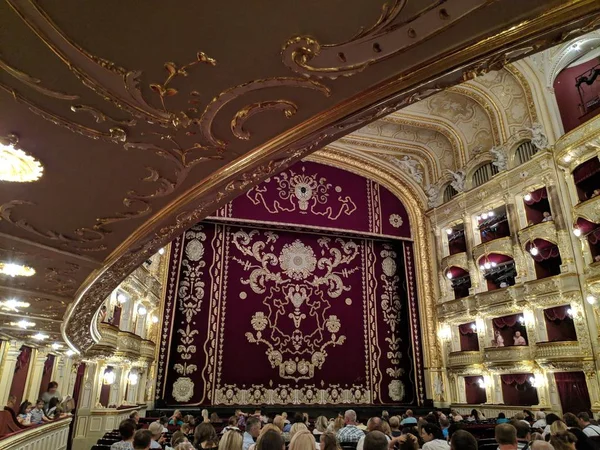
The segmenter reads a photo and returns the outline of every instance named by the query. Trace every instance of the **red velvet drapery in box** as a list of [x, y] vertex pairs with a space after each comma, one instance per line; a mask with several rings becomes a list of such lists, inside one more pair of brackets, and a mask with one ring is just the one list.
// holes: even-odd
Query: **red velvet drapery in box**
[[471, 323], [463, 324], [459, 325], [460, 345], [461, 351], [475, 351], [479, 350], [478, 335], [474, 328], [475, 322], [469, 322]]
[[530, 373], [526, 373], [524, 374], [511, 374], [501, 375], [503, 398], [506, 405], [514, 406], [537, 405], [539, 402], [537, 391], [537, 389], [531, 385], [529, 380], [534, 375]]
[[469, 404], [482, 404], [487, 401], [486, 390], [479, 385], [485, 379], [481, 376], [468, 376], [464, 378], [465, 384], [466, 402]]
[[[44, 364], [42, 377], [40, 385], [40, 390], [38, 396], [40, 398], [42, 393], [46, 392], [49, 383], [50, 383], [52, 376], [53, 368], [55, 357], [53, 354], [49, 354]], [[33, 402], [34, 400], [30, 400]]]
[[[25, 400], [23, 397], [31, 360], [32, 351], [32, 347], [22, 346], [19, 356], [18, 356], [12, 383], [9, 395], [14, 395], [16, 398], [16, 410], [21, 402]], [[30, 398], [26, 400], [32, 401]]]
[[495, 337], [497, 330], [504, 340], [504, 346], [513, 346], [515, 334], [518, 331], [528, 344], [528, 340], [525, 326], [521, 324], [520, 319], [524, 318], [521, 313], [492, 319]]
[[563, 413], [570, 412], [576, 414], [583, 412], [591, 412], [591, 403], [584, 372], [555, 372], [554, 375], [562, 407]]
[[572, 317], [567, 313], [570, 308], [570, 305], [564, 305], [544, 310], [545, 321], [548, 337], [548, 341], [577, 341], [577, 336], [576, 331]]

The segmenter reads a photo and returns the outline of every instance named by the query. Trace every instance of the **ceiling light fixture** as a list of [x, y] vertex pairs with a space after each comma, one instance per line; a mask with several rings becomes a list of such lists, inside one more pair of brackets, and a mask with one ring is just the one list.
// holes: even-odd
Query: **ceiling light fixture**
[[563, 157], [564, 162], [569, 163], [572, 159], [572, 158], [571, 154], [568, 154]]
[[36, 271], [32, 268], [24, 265], [2, 262], [0, 262], [0, 274], [2, 274], [13, 277], [18, 276], [24, 276], [28, 277], [34, 275]]
[[596, 303], [596, 299], [593, 295], [589, 295], [586, 297], [586, 301], [591, 305], [595, 304]]
[[529, 193], [525, 195], [524, 198], [525, 201], [530, 201], [532, 198], [531, 193], [530, 195]]
[[0, 180], [11, 182], [30, 182], [38, 180], [43, 175], [43, 168], [40, 162], [20, 149], [15, 148], [14, 143], [7, 144], [0, 142]]
[[1, 301], [0, 304], [0, 308], [4, 310], [8, 310], [16, 312], [18, 311], [18, 308], [26, 308], [30, 306], [30, 304], [26, 302], [19, 301], [15, 299], [8, 299], [10, 300]]
[[58, 343], [53, 343], [51, 346], [52, 349], [57, 350], [62, 347], [62, 344]]
[[451, 235], [453, 232], [452, 228], [448, 228], [447, 230], [446, 228], [446, 233], [449, 235]]
[[447, 272], [446, 277], [451, 280], [453, 277], [452, 273], [451, 272]]
[[124, 294], [120, 292], [118, 292], [116, 297], [118, 302], [121, 303], [121, 304], [126, 302], [127, 300], [127, 296]]
[[36, 340], [41, 341], [47, 339], [49, 336], [42, 333], [38, 333], [32, 336], [32, 338]]
[[539, 251], [537, 247], [534, 246], [530, 248], [530, 254], [533, 256], [537, 256], [539, 253]]
[[582, 235], [582, 231], [578, 228], [577, 227], [573, 229], [573, 233], [576, 237], [580, 237]]
[[69, 349], [65, 352], [66, 357], [67, 356], [70, 357], [74, 355], [76, 353], [73, 350]]
[[525, 320], [524, 316], [520, 316], [518, 319], [518, 321], [522, 326], [525, 322]]
[[111, 369], [104, 372], [103, 379], [104, 384], [111, 385], [115, 382], [116, 378], [116, 376], [115, 372]]
[[488, 218], [488, 213], [483, 213], [481, 216], [481, 218], [485, 220], [486, 219]]
[[21, 321], [14, 323], [16, 322], [11, 322], [10, 324], [11, 326], [15, 326], [20, 328], [25, 329], [35, 326], [35, 323], [24, 320], [21, 320]]
[[133, 386], [137, 385], [139, 379], [139, 375], [135, 371], [134, 373], [133, 371], [129, 373], [128, 378], [129, 384]]

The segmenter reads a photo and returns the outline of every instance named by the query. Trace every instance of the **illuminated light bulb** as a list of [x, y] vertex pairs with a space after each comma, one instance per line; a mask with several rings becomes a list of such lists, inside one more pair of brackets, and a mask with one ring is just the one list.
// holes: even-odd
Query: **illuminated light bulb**
[[128, 380], [130, 385], [135, 386], [133, 385], [137, 385], [139, 379], [139, 375], [135, 372], [130, 372], [128, 376]]
[[75, 353], [74, 351], [69, 349], [70, 350], [68, 350], [65, 352], [66, 356], [70, 357], [74, 355]]
[[486, 219], [488, 218], [488, 213], [483, 213], [481, 216], [481, 218], [485, 220]]
[[117, 297], [117, 301], [122, 304], [123, 302], [124, 304], [127, 300], [127, 296], [122, 293], [118, 293], [116, 299]]
[[496, 267], [497, 265], [497, 263], [496, 262], [492, 262], [491, 265], [492, 267]]
[[30, 304], [26, 302], [22, 302], [15, 299], [11, 299], [4, 301], [0, 302], [0, 308], [4, 309], [5, 310], [18, 311], [18, 308], [26, 308], [30, 306]]
[[564, 162], [568, 163], [569, 162], [573, 159], [572, 158], [571, 154], [568, 154], [563, 157]]
[[33, 268], [23, 265], [16, 264], [10, 263], [0, 262], [0, 274], [2, 274], [13, 277], [18, 276], [25, 276], [27, 277], [35, 275], [35, 270]]
[[525, 195], [524, 198], [525, 201], [530, 201], [532, 198], [531, 193], [530, 195], [529, 193]]
[[573, 233], [576, 237], [580, 237], [582, 234], [581, 230], [579, 228], [575, 228], [573, 229]]
[[471, 325], [471, 329], [475, 332], [477, 332], [477, 326], [475, 323]]
[[14, 143], [8, 144], [0, 143], [0, 180], [11, 182], [30, 182], [38, 180], [43, 175], [43, 168], [39, 161], [34, 158], [23, 151], [14, 147]]
[[116, 375], [114, 371], [113, 370], [109, 370], [104, 373], [103, 378], [104, 384], [110, 385], [113, 384], [116, 379]]
[[165, 249], [164, 248], [160, 248], [158, 251], [159, 256], [160, 255], [163, 255], [165, 253]]
[[139, 306], [138, 311], [137, 309], [138, 315], [143, 316], [147, 314], [147, 309], [143, 306]]
[[449, 271], [446, 275], [447, 278], [451, 280], [453, 277], [452, 273], [450, 272]]
[[477, 215], [479, 216], [476, 216], [476, 220], [479, 221], [481, 221], [481, 216]]
[[530, 250], [530, 254], [534, 256], [537, 256], [539, 253], [539, 249], [538, 251], [537, 247], [531, 247]]
[[490, 269], [492, 267], [490, 262], [486, 262], [484, 265], [485, 269]]
[[518, 318], [518, 320], [520, 324], [524, 324], [525, 322], [525, 318], [522, 316]]
[[488, 211], [488, 216], [491, 217], [493, 217], [495, 215], [494, 211], [490, 211], [489, 213]]
[[449, 235], [451, 235], [453, 231], [451, 228], [447, 228], [449, 229], [446, 229], [446, 233]]
[[568, 316], [573, 317], [574, 313], [574, 310], [572, 308], [568, 308], [567, 311], [566, 310]]
[[57, 350], [62, 347], [62, 344], [58, 343], [53, 343], [51, 346], [52, 349]]
[[596, 299], [593, 295], [589, 295], [586, 297], [586, 301], [591, 305], [595, 304], [596, 303]]
[[536, 385], [536, 379], [532, 376], [528, 378], [530, 379], [528, 380], [532, 387], [535, 387]]
[[486, 270], [485, 269], [484, 265], [480, 265], [480, 270], [482, 271]]
[[151, 319], [152, 323], [157, 323], [159, 322], [159, 318], [158, 317], [153, 315]]
[[32, 336], [32, 338], [36, 340], [41, 341], [46, 339], [50, 336], [40, 333], [38, 333]]
[[485, 381], [482, 379], [481, 378], [478, 382], [478, 386], [482, 389], [485, 389], [486, 385]]
[[15, 322], [11, 322], [11, 326], [16, 326], [23, 329], [27, 329], [27, 328], [35, 326], [35, 323], [24, 320], [21, 320], [21, 321], [14, 323]]

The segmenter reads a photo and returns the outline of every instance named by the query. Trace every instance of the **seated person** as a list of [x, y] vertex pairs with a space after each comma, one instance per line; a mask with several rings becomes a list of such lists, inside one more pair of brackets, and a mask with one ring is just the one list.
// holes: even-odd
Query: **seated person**
[[40, 424], [52, 421], [46, 415], [43, 409], [44, 405], [44, 401], [42, 399], [38, 399], [34, 407], [31, 411], [31, 424]]
[[48, 418], [53, 419], [56, 413], [56, 411], [59, 406], [60, 401], [58, 398], [54, 397], [52, 398], [51, 398], [48, 405], [48, 409], [46, 410], [46, 414]]
[[184, 423], [182, 419], [183, 417], [182, 413], [178, 410], [175, 410], [173, 415], [170, 419], [168, 423], [168, 425], [173, 425], [180, 426]]
[[593, 198], [598, 196], [599, 194], [600, 196], [600, 189], [594, 189], [591, 195], [590, 194], [590, 198]]
[[553, 219], [551, 215], [548, 211], [544, 211], [546, 212], [543, 212], [543, 217], [542, 222], [546, 222], [554, 220]]
[[509, 419], [506, 418], [505, 413], [501, 412], [500, 412], [497, 417], [496, 422], [498, 424], [504, 424], [509, 422]]
[[16, 402], [16, 396], [12, 395], [10, 395], [4, 408], [5, 411], [9, 411], [11, 415], [14, 422], [18, 424], [18, 422], [15, 410]]
[[19, 412], [17, 416], [17, 421], [20, 425], [27, 426], [31, 425], [31, 416], [32, 404], [26, 400], [21, 404], [19, 408]]
[[121, 441], [116, 442], [111, 445], [111, 450], [132, 450], [132, 444], [135, 432], [136, 425], [132, 420], [126, 419], [121, 422], [119, 426], [119, 433], [121, 437]]
[[65, 412], [62, 406], [57, 406], [54, 413], [53, 420], [59, 420], [68, 416], [69, 416], [69, 414]]
[[526, 346], [527, 344], [526, 340], [525, 339], [518, 330], [517, 332], [516, 330], [514, 337], [513, 336], [515, 346]]

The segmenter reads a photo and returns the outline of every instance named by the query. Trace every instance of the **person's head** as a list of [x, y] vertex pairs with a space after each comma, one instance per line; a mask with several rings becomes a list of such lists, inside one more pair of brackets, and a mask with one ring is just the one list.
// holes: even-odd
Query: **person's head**
[[194, 443], [198, 448], [201, 444], [205, 442], [212, 443], [216, 443], [217, 439], [217, 435], [215, 429], [211, 424], [207, 422], [203, 422], [195, 428], [194, 435]]
[[504, 419], [506, 418], [505, 413], [501, 412], [498, 415], [498, 419]]
[[210, 414], [210, 421], [214, 423], [219, 422], [220, 422], [220, 419], [217, 413], [215, 412], [214, 412]]
[[318, 431], [322, 433], [326, 431], [328, 426], [328, 421], [326, 417], [324, 416], [318, 416], [315, 422], [315, 427]]
[[537, 411], [535, 414], [535, 419], [538, 420], [542, 420], [546, 418], [546, 414], [542, 411]]
[[399, 450], [419, 450], [420, 447], [419, 442], [417, 436], [411, 433], [408, 433], [404, 435], [404, 441], [399, 444]]
[[202, 417], [204, 421], [208, 421], [209, 419], [209, 413], [207, 409], [202, 409], [201, 414]]
[[230, 417], [229, 416], [228, 422], [228, 426], [237, 426], [238, 422], [238, 420], [236, 416], [235, 415]]
[[470, 415], [477, 420], [479, 420], [479, 415], [477, 410], [476, 409], [472, 409]]
[[409, 409], [406, 412], [406, 416], [409, 417], [413, 417], [413, 411]]
[[269, 431], [275, 431], [279, 433], [281, 433], [281, 430], [276, 425], [272, 424], [266, 424], [265, 426], [261, 428], [261, 431], [259, 437]]
[[180, 426], [180, 430], [187, 435], [191, 433], [192, 429], [191, 425], [188, 423], [184, 423]]
[[128, 419], [122, 421], [119, 426], [119, 433], [123, 441], [130, 441], [133, 437], [136, 430], [135, 423]]
[[270, 430], [262, 434], [261, 434], [256, 443], [256, 450], [285, 450], [285, 443], [281, 434], [282, 433], [272, 430]]
[[357, 418], [356, 412], [354, 410], [350, 409], [346, 411], [345, 412], [344, 417], [344, 421], [346, 425], [352, 425], [356, 424]]
[[550, 217], [550, 212], [546, 211], [543, 212], [543, 217], [546, 218]]
[[551, 425], [554, 421], [559, 420], [560, 420], [560, 418], [557, 414], [551, 413], [550, 413], [546, 415], [546, 421], [547, 425]]
[[572, 413], [565, 413], [563, 416], [563, 420], [568, 428], [579, 428], [579, 424], [578, 419], [576, 415]]
[[387, 450], [388, 446], [388, 441], [386, 436], [382, 432], [378, 431], [372, 431], [365, 436], [363, 448], [365, 450]]
[[333, 430], [336, 432], [343, 428], [345, 424], [345, 420], [343, 417], [339, 416], [334, 420], [333, 425]]
[[292, 439], [295, 434], [301, 431], [307, 430], [308, 429], [304, 423], [302, 422], [296, 422], [291, 426], [289, 434], [290, 440]]
[[59, 406], [55, 408], [55, 411], [54, 420], [58, 420], [62, 418], [62, 413], [63, 415], [64, 411], [63, 407]]
[[187, 438], [185, 434], [179, 430], [175, 432], [172, 435], [170, 443], [171, 447], [175, 448], [178, 445], [183, 442], [187, 442]]
[[32, 406], [31, 402], [30, 402], [26, 400], [23, 402], [22, 402], [19, 408], [19, 414], [27, 414], [31, 412]]
[[507, 423], [505, 424], [500, 424], [495, 427], [495, 439], [499, 445], [517, 445], [516, 428], [512, 425]]
[[57, 407], [60, 402], [60, 400], [56, 397], [52, 397], [49, 402], [49, 406], [48, 406], [50, 409], [56, 407]]
[[449, 420], [447, 418], [441, 417], [439, 421], [440, 427], [443, 429], [448, 428], [450, 424]]
[[511, 420], [510, 424], [516, 429], [517, 440], [529, 442], [530, 440], [530, 426], [521, 419], [517, 419], [515, 415], [515, 419]]
[[464, 430], [458, 430], [453, 433], [450, 442], [451, 450], [477, 450], [478, 446], [477, 441], [472, 434]]
[[533, 432], [535, 433], [531, 433], [531, 441], [544, 440], [545, 440], [542, 434], [538, 432]]
[[578, 439], [571, 433], [567, 431], [563, 431], [555, 434], [551, 434], [550, 443], [554, 448], [556, 450], [574, 450], [576, 449], [575, 445]]
[[[273, 424], [279, 428], [280, 432], [282, 432], [285, 426], [285, 420], [283, 416], [281, 415], [276, 415], [273, 420]], [[318, 423], [318, 418], [317, 421]]]
[[309, 414], [305, 412], [303, 413], [302, 414], [304, 423], [307, 424], [309, 424]]
[[58, 383], [54, 381], [51, 381], [48, 385], [47, 392], [51, 394], [57, 393], [56, 392], [58, 388]]
[[174, 450], [195, 450], [195, 449], [190, 442], [186, 441], [182, 442], [175, 447]]
[[148, 430], [139, 430], [135, 432], [133, 439], [133, 446], [134, 450], [145, 450], [149, 449], [152, 441], [152, 433]]
[[369, 432], [374, 431], [382, 431], [382, 422], [381, 418], [377, 417], [372, 417], [368, 420], [367, 425], [367, 429]]
[[519, 420], [524, 420], [525, 418], [525, 414], [522, 412], [517, 412], [513, 417], [514, 419]]
[[13, 395], [10, 395], [8, 398], [6, 406], [10, 408], [14, 408], [16, 405], [17, 398]]
[[[163, 428], [161, 424], [156, 422], [153, 422], [149, 425], [148, 430], [151, 434], [153, 440], [157, 441], [159, 440], [163, 432]], [[185, 430], [181, 429], [183, 430], [181, 431], [185, 433]]]
[[521, 336], [521, 333], [518, 331], [515, 332], [515, 337], [517, 337], [517, 338]]
[[551, 434], [555, 434], [567, 431], [568, 429], [565, 423], [561, 420], [557, 420], [552, 423], [550, 427], [550, 432]]
[[182, 414], [180, 410], [175, 410], [172, 417], [175, 419], [180, 420], [181, 420], [182, 416]]
[[393, 416], [389, 418], [389, 423], [391, 430], [395, 431], [399, 429], [400, 425], [400, 420], [398, 416]]
[[38, 399], [35, 404], [35, 408], [39, 410], [43, 409], [44, 405], [44, 401], [42, 399]]
[[250, 417], [246, 423], [246, 427], [245, 429], [253, 438], [257, 438], [259, 436], [261, 427], [261, 423], [259, 418], [257, 417]]
[[[225, 432], [219, 441], [218, 450], [242, 450], [243, 439], [242, 434], [234, 430], [230, 430]], [[257, 429], [260, 431], [260, 428]]]
[[166, 416], [162, 416], [159, 418], [159, 422], [164, 426], [166, 426], [168, 424], [169, 418]]
[[324, 432], [320, 437], [320, 450], [342, 450], [338, 443], [338, 441], [335, 434], [330, 432]]
[[427, 423], [422, 425], [421, 429], [420, 434], [424, 442], [429, 442], [436, 439], [444, 439], [442, 431], [438, 426], [430, 423]]
[[296, 412], [293, 417], [292, 422], [295, 423], [304, 423], [305, 421], [304, 415], [300, 412]]
[[138, 423], [139, 421], [139, 412], [137, 411], [133, 411], [129, 416], [129, 418], [133, 420], [134, 422]]
[[588, 413], [586, 412], [581, 412], [577, 415], [579, 423], [582, 429], [583, 428], [590, 424], [590, 417]]
[[532, 441], [530, 447], [528, 447], [532, 450], [554, 450], [554, 447], [548, 442], [542, 439], [543, 440], [536, 440]]
[[315, 440], [314, 435], [307, 429], [296, 432], [290, 441], [289, 450], [315, 450]]
[[391, 428], [388, 422], [386, 421], [382, 421], [381, 426], [381, 430], [385, 435], [390, 436], [391, 436]]

